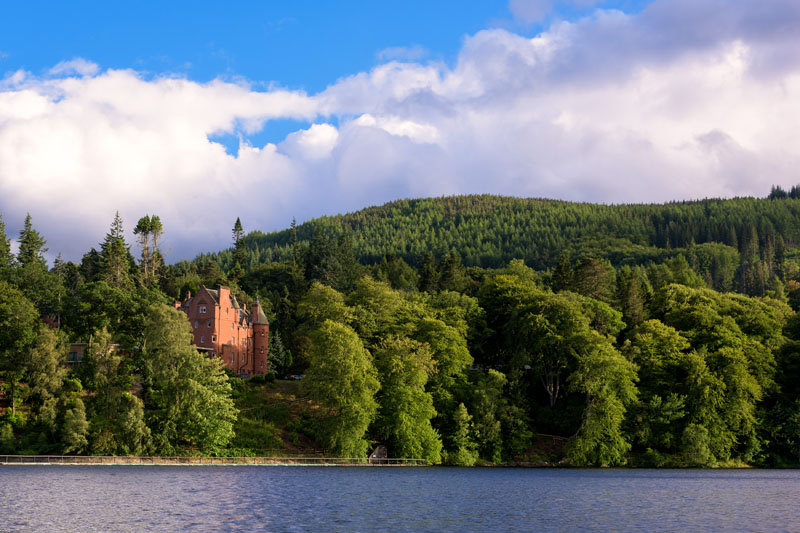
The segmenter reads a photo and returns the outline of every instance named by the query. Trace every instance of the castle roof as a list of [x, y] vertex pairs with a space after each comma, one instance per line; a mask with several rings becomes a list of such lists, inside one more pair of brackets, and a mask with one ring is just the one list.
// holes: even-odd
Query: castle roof
[[202, 291], [206, 292], [210, 295], [212, 299], [214, 304], [219, 304], [219, 295], [218, 290], [213, 290], [209, 289], [202, 285], [201, 291], [197, 294], [186, 299], [180, 307], [189, 307], [194, 300], [199, 297]]
[[251, 317], [251, 323], [259, 325], [270, 325], [267, 318], [263, 311], [263, 309], [257, 298], [256, 300], [256, 304], [254, 307], [254, 311]]

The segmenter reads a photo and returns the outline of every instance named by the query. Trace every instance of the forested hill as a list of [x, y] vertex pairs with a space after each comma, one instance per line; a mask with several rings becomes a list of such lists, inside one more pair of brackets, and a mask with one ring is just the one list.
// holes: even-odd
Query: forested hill
[[[348, 234], [352, 248], [361, 263], [378, 263], [387, 252], [401, 257], [410, 264], [418, 265], [428, 252], [439, 258], [453, 250], [458, 251], [463, 265], [500, 268], [512, 259], [521, 259], [539, 271], [554, 267], [562, 254], [572, 261], [588, 256], [606, 257], [615, 265], [659, 262], [675, 254], [676, 250], [704, 243], [721, 243], [739, 251], [767, 256], [793, 248], [800, 242], [800, 199], [772, 192], [771, 198], [710, 199], [659, 204], [608, 205], [485, 195], [474, 195], [402, 200], [344, 215], [317, 218], [296, 227], [296, 238], [300, 245]], [[268, 234], [255, 230], [244, 239], [250, 252], [249, 265], [287, 260], [291, 257], [294, 231], [290, 229]], [[227, 270], [232, 262], [230, 250], [211, 255]]]

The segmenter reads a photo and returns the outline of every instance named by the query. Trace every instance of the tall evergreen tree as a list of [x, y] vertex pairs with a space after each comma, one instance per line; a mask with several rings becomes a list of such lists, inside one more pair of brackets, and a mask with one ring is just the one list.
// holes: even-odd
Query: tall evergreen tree
[[2, 214], [0, 214], [0, 280], [7, 280], [9, 275], [13, 259], [10, 248], [10, 242], [5, 230], [5, 225], [2, 218]]
[[134, 231], [138, 241], [141, 251], [141, 266], [142, 280], [146, 286], [158, 279], [158, 273], [163, 264], [163, 259], [158, 246], [158, 242], [163, 233], [163, 226], [158, 215], [146, 215], [138, 221]]
[[423, 259], [422, 264], [420, 269], [419, 290], [423, 292], [431, 292], [435, 291], [439, 283], [439, 273], [436, 261], [432, 254], [427, 253]]
[[100, 264], [103, 280], [107, 282], [109, 286], [124, 289], [132, 289], [132, 283], [130, 279], [130, 272], [132, 261], [128, 246], [125, 241], [124, 237], [123, 222], [117, 210], [109, 231], [101, 245]]
[[459, 253], [452, 249], [451, 252], [445, 257], [440, 269], [439, 284], [439, 288], [443, 290], [448, 290], [457, 292], [461, 292], [465, 291], [469, 284], [469, 279], [461, 264], [461, 259]]
[[562, 254], [559, 258], [558, 263], [552, 274], [552, 287], [555, 292], [558, 292], [564, 290], [568, 290], [572, 287], [573, 279], [573, 272], [572, 267], [567, 257]]
[[36, 230], [32, 227], [30, 214], [28, 213], [25, 219], [23, 228], [20, 232], [19, 241], [19, 248], [17, 256], [18, 263], [23, 267], [27, 265], [37, 263], [45, 265], [44, 253], [48, 250], [43, 246], [47, 243]]

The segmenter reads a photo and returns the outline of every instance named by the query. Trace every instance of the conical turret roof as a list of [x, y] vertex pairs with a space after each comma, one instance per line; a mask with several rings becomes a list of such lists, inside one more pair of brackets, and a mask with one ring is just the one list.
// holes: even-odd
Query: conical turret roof
[[251, 320], [252, 324], [265, 325], [269, 325], [268, 319], [264, 313], [259, 301], [257, 297], [254, 307], [252, 311]]

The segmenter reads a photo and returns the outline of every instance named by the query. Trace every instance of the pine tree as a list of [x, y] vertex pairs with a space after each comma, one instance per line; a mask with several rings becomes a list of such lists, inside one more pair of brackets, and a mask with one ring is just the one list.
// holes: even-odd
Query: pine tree
[[8, 279], [9, 273], [13, 259], [10, 249], [10, 242], [5, 231], [5, 225], [2, 219], [2, 215], [0, 213], [0, 280]]
[[269, 356], [268, 363], [271, 369], [279, 376], [283, 376], [287, 374], [289, 368], [292, 364], [292, 355], [290, 351], [286, 349], [278, 331], [271, 331], [269, 338]]
[[573, 280], [573, 273], [572, 268], [568, 259], [564, 254], [560, 255], [558, 263], [552, 274], [552, 287], [555, 292], [558, 292], [563, 290], [567, 290], [572, 286]]
[[21, 267], [36, 263], [46, 265], [44, 254], [47, 250], [44, 246], [46, 242], [37, 231], [32, 228], [31, 217], [28, 212], [25, 219], [23, 228], [20, 232], [19, 241], [19, 250], [17, 256], [17, 260]]
[[109, 231], [101, 245], [100, 260], [100, 266], [103, 280], [107, 282], [109, 286], [124, 289], [130, 289], [132, 285], [129, 275], [132, 259], [127, 245], [124, 238], [123, 223], [118, 211], [117, 211]]
[[247, 252], [244, 240], [244, 231], [239, 216], [237, 218], [232, 231], [234, 247], [233, 254], [233, 264], [228, 274], [232, 281], [236, 282], [245, 275], [244, 266], [247, 265]]
[[439, 272], [436, 263], [436, 261], [432, 254], [428, 253], [424, 258], [420, 270], [419, 290], [423, 292], [431, 292], [435, 291], [439, 283]]
[[163, 260], [158, 246], [158, 242], [163, 232], [163, 227], [159, 217], [156, 215], [144, 215], [138, 222], [134, 230], [142, 253], [140, 267], [141, 265], [142, 279], [145, 285], [149, 285], [153, 282], [158, 280], [158, 273], [163, 264]]

